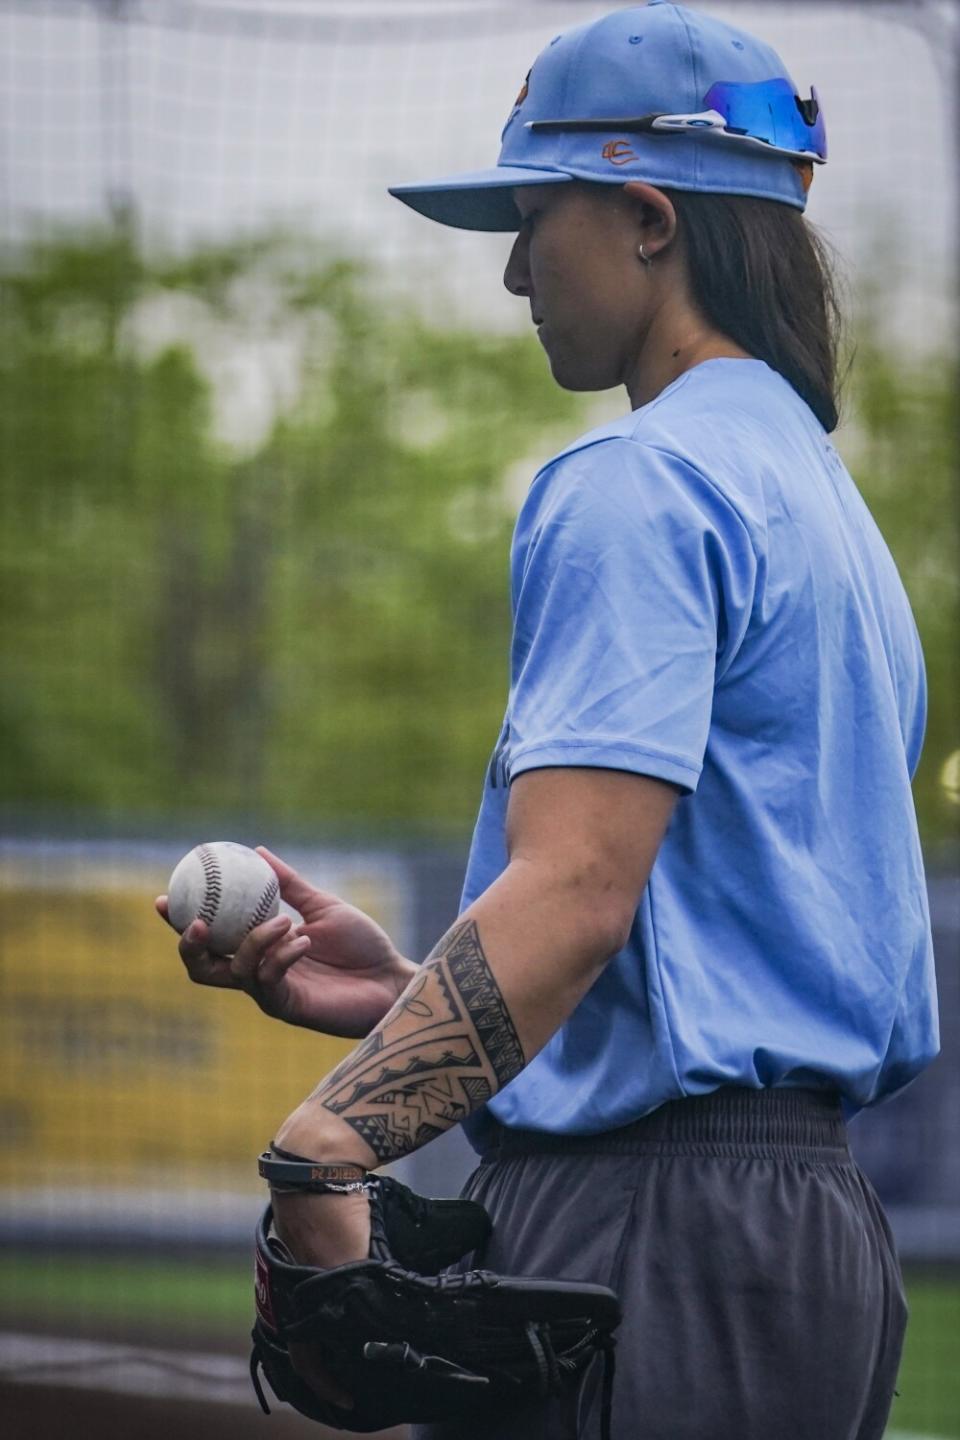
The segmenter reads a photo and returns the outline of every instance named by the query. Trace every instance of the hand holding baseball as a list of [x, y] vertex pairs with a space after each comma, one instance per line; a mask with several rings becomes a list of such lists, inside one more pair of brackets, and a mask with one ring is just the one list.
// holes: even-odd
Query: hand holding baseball
[[[193, 921], [183, 932], [178, 949], [191, 979], [200, 984], [247, 991], [264, 1012], [289, 1023], [335, 1036], [364, 1037], [387, 1013], [417, 968], [401, 956], [383, 930], [367, 915], [331, 893], [319, 890], [262, 846], [257, 851], [277, 875], [282, 900], [302, 916], [300, 924], [283, 913], [254, 926], [231, 956], [216, 955], [210, 948], [210, 927], [201, 919]], [[157, 898], [156, 907], [162, 918], [172, 924], [166, 895]]]

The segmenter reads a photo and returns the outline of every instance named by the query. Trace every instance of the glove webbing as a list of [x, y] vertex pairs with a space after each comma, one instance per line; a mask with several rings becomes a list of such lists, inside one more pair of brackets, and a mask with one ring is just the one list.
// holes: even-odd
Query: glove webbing
[[[527, 1337], [536, 1355], [541, 1374], [541, 1393], [545, 1395], [549, 1393], [551, 1381], [555, 1379], [559, 1368], [573, 1368], [571, 1359], [558, 1359], [553, 1349], [548, 1327], [539, 1327], [532, 1322], [526, 1328]], [[604, 1354], [604, 1364], [601, 1395], [601, 1440], [611, 1440], [612, 1400], [615, 1375], [615, 1340], [610, 1335], [601, 1341]], [[260, 1357], [256, 1347], [250, 1356], [250, 1375], [255, 1393], [264, 1414], [269, 1415], [270, 1411], [259, 1377]]]

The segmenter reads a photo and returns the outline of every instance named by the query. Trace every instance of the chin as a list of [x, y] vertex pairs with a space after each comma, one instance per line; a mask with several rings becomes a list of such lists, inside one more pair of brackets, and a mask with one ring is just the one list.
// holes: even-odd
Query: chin
[[612, 388], [618, 384], [618, 380], [600, 375], [588, 366], [572, 364], [550, 357], [550, 367], [555, 382], [563, 389], [578, 393], [602, 391]]
[[571, 392], [592, 392], [610, 389], [621, 383], [619, 377], [606, 374], [598, 364], [596, 355], [573, 354], [558, 347], [549, 348], [544, 345], [553, 378], [560, 387]]

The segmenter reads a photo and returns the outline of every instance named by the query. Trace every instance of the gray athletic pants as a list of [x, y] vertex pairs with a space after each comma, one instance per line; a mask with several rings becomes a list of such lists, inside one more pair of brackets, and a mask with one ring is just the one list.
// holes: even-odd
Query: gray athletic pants
[[[505, 1273], [565, 1277], [608, 1284], [619, 1294], [625, 1315], [618, 1336], [612, 1415], [612, 1440], [881, 1440], [890, 1408], [907, 1316], [894, 1244], [877, 1198], [850, 1156], [837, 1098], [829, 1092], [793, 1090], [754, 1091], [733, 1088], [669, 1104], [622, 1130], [586, 1137], [555, 1137], [500, 1128], [463, 1194], [484, 1203], [495, 1223], [492, 1241], [475, 1263]], [[413, 1440], [599, 1440], [602, 1362], [597, 1361], [578, 1392], [513, 1413], [502, 1421], [413, 1427]]]

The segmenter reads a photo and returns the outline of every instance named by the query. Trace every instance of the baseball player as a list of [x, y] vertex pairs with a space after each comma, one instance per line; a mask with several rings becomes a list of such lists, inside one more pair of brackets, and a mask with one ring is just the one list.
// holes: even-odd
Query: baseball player
[[[803, 99], [777, 54], [754, 36], [667, 0], [652, 0], [560, 35], [536, 58], [507, 121], [499, 163], [486, 171], [396, 188], [399, 199], [441, 224], [513, 234], [504, 283], [527, 307], [556, 382], [577, 392], [626, 387], [624, 416], [574, 441], [535, 475], [519, 516], [510, 560], [514, 625], [507, 711], [485, 780], [459, 918], [421, 966], [404, 959], [371, 921], [269, 856], [302, 923], [280, 918], [255, 930], [231, 960], [209, 955], [199, 921], [180, 946], [193, 980], [246, 989], [270, 1015], [362, 1042], [277, 1131], [274, 1155], [310, 1160], [317, 1177], [363, 1176], [463, 1121], [481, 1157], [467, 1188], [494, 1220], [483, 1264], [511, 1275], [563, 1276], [613, 1287], [623, 1306], [611, 1419], [618, 1440], [880, 1440], [891, 1404], [906, 1317], [899, 1265], [879, 1203], [847, 1151], [845, 1119], [906, 1085], [938, 1051], [934, 979], [923, 870], [910, 786], [926, 718], [923, 661], [910, 607], [887, 547], [829, 438], [837, 423], [836, 310], [825, 253], [803, 216], [809, 188], [828, 151], [817, 91]], [[335, 1185], [325, 1193], [276, 1191], [273, 1224], [293, 1257], [327, 1267], [367, 1256], [371, 1229], [366, 1192]], [[600, 1433], [601, 1374], [595, 1365], [581, 1388], [516, 1407], [494, 1426], [468, 1417], [418, 1429], [422, 1440], [571, 1440]], [[300, 1373], [348, 1419], [354, 1400], [303, 1345], [295, 1357]]]

